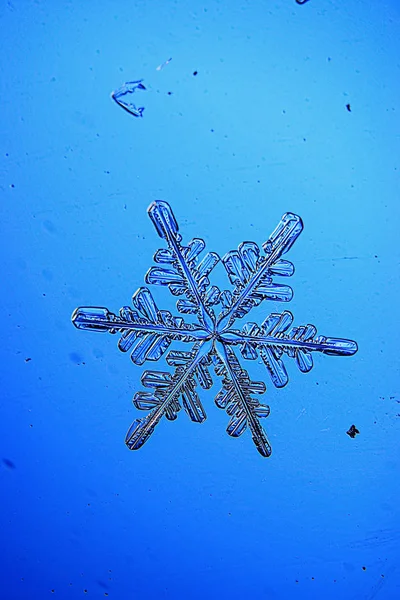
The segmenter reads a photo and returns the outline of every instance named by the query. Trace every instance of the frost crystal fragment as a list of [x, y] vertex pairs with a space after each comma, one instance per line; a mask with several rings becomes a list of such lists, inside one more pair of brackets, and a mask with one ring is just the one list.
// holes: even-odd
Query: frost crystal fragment
[[143, 115], [144, 107], [136, 107], [129, 95], [134, 94], [138, 90], [146, 90], [146, 88], [142, 82], [144, 80], [133, 81], [124, 83], [118, 90], [112, 92], [111, 97], [115, 102], [125, 110], [131, 114], [136, 117], [142, 117]]
[[[280, 388], [289, 383], [284, 358], [293, 359], [299, 370], [305, 374], [313, 368], [313, 352], [336, 356], [350, 356], [357, 352], [356, 341], [319, 335], [314, 325], [293, 326], [293, 315], [287, 310], [280, 313], [270, 313], [260, 325], [254, 322], [238, 323], [265, 300], [289, 302], [294, 294], [290, 286], [275, 282], [275, 277], [291, 277], [294, 272], [294, 264], [283, 258], [297, 239], [304, 227], [300, 217], [292, 213], [285, 213], [270, 237], [259, 247], [255, 242], [243, 242], [238, 248], [227, 253], [222, 259], [213, 251], [201, 257], [206, 245], [202, 239], [196, 238], [183, 246], [178, 224], [169, 204], [163, 201], [154, 201], [147, 210], [158, 234], [168, 247], [157, 250], [154, 256], [155, 266], [150, 268], [145, 277], [146, 284], [167, 286], [174, 297], [178, 295], [177, 310], [184, 315], [191, 315], [190, 320], [158, 308], [148, 287], [140, 287], [132, 297], [132, 306], [123, 306], [117, 315], [103, 307], [79, 307], [72, 314], [72, 323], [79, 329], [117, 334], [119, 338], [118, 346], [121, 351], [129, 353], [134, 364], [141, 365], [147, 361], [155, 362], [164, 355], [171, 372], [145, 370], [141, 379], [145, 391], [135, 392], [133, 406], [147, 414], [133, 422], [127, 433], [125, 442], [129, 449], [138, 450], [147, 440], [163, 417], [174, 421], [182, 408], [193, 422], [201, 423], [207, 418], [198, 389], [209, 390], [213, 384], [212, 370], [222, 386], [215, 398], [215, 406], [226, 411], [229, 418], [227, 433], [234, 438], [249, 430], [256, 448], [263, 457], [271, 456], [271, 447], [261, 423], [270, 413], [269, 406], [260, 403], [254, 396], [264, 394], [267, 388], [263, 382], [252, 381], [248, 373], [239, 362], [239, 355], [246, 361], [261, 358], [274, 386]], [[209, 276], [220, 261], [233, 288], [222, 291], [210, 283]], [[186, 343], [189, 350], [168, 350], [174, 340]], [[140, 89], [146, 89], [140, 82], [130, 82]]]

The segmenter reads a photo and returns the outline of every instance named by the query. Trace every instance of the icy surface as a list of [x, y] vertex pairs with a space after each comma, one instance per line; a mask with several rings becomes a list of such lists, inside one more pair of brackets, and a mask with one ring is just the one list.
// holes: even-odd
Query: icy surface
[[[275, 281], [276, 277], [290, 277], [294, 272], [293, 264], [283, 258], [301, 233], [303, 226], [301, 218], [293, 213], [285, 213], [270, 237], [259, 247], [255, 242], [244, 242], [221, 258], [213, 251], [200, 258], [206, 243], [197, 237], [184, 246], [177, 222], [170, 206], [165, 201], [156, 201], [150, 205], [148, 212], [158, 234], [168, 246], [157, 251], [154, 256], [155, 266], [151, 267], [145, 277], [146, 284], [167, 286], [172, 294], [177, 297], [177, 311], [190, 317], [173, 316], [169, 311], [159, 309], [148, 287], [140, 287], [132, 297], [132, 307], [124, 306], [117, 316], [106, 308], [80, 307], [73, 312], [72, 321], [76, 328], [102, 332], [108, 331], [119, 336], [118, 348], [123, 352], [129, 352], [133, 362], [138, 365], [157, 360], [165, 354], [174, 340], [187, 343], [188, 351], [169, 350], [166, 360], [172, 372], [145, 370], [140, 381], [148, 391], [138, 391], [132, 400], [136, 408], [147, 412], [146, 416], [135, 420], [129, 429], [125, 441], [129, 449], [136, 450], [146, 442], [161, 419], [175, 420], [182, 407], [193, 422], [203, 422], [206, 418], [199, 388], [211, 389], [214, 379], [221, 382], [215, 399], [216, 406], [228, 412], [229, 420], [226, 433], [236, 438], [249, 428], [255, 446], [263, 457], [271, 456], [271, 447], [260, 421], [270, 414], [270, 408], [254, 398], [267, 390], [263, 382], [252, 381], [238, 359], [255, 360], [260, 356], [273, 383], [279, 389], [289, 382], [283, 358], [292, 358], [300, 371], [306, 373], [313, 367], [313, 352], [336, 356], [351, 356], [358, 350], [355, 341], [318, 335], [314, 325], [293, 326], [293, 315], [288, 311], [269, 314], [261, 324], [239, 321], [265, 300], [289, 302], [293, 294], [291, 287]], [[233, 289], [222, 291], [210, 283], [209, 276], [221, 260]]]

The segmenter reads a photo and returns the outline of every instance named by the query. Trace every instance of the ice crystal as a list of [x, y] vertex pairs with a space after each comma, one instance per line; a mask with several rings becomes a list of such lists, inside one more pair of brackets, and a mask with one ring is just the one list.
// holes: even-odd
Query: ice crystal
[[[284, 363], [284, 357], [293, 359], [300, 371], [306, 373], [312, 369], [314, 352], [337, 356], [353, 355], [358, 349], [355, 341], [318, 335], [315, 327], [310, 324], [294, 327], [292, 314], [288, 311], [270, 313], [261, 324], [250, 322], [240, 326], [239, 321], [265, 300], [289, 302], [293, 294], [291, 286], [275, 283], [275, 277], [290, 277], [294, 272], [294, 264], [282, 258], [290, 249], [304, 228], [301, 218], [293, 213], [285, 213], [276, 228], [261, 248], [254, 242], [244, 242], [235, 250], [229, 252], [221, 259], [212, 251], [199, 259], [206, 243], [198, 237], [183, 245], [177, 222], [169, 204], [163, 201], [154, 201], [147, 210], [159, 236], [166, 242], [166, 248], [157, 250], [154, 256], [155, 266], [151, 267], [144, 278], [147, 284], [167, 286], [172, 294], [178, 297], [177, 309], [180, 314], [193, 316], [185, 319], [158, 308], [149, 289], [141, 286], [133, 295], [132, 306], [124, 306], [116, 315], [106, 308], [80, 307], [73, 312], [72, 322], [78, 329], [119, 334], [119, 350], [129, 353], [134, 364], [141, 365], [148, 361], [156, 361], [164, 355], [174, 340], [188, 344], [188, 350], [171, 350], [165, 355], [172, 372], [145, 370], [140, 381], [148, 391], [138, 391], [132, 400], [136, 408], [147, 412], [146, 416], [135, 419], [127, 433], [125, 442], [129, 449], [138, 450], [147, 440], [163, 417], [174, 421], [182, 406], [192, 421], [202, 423], [207, 417], [197, 388], [210, 389], [213, 384], [212, 370], [222, 385], [215, 398], [216, 405], [227, 412], [229, 419], [227, 434], [238, 438], [248, 427], [258, 452], [265, 457], [271, 456], [271, 447], [260, 421], [271, 413], [269, 407], [260, 403], [255, 396], [266, 392], [264, 382], [252, 381], [248, 373], [240, 364], [239, 355], [246, 360], [261, 358], [274, 385], [279, 389], [287, 384], [288, 376]], [[209, 275], [221, 260], [233, 289], [222, 291], [210, 283]]]
[[123, 109], [131, 114], [136, 117], [142, 117], [143, 115], [144, 107], [137, 107], [134, 103], [130, 96], [134, 94], [137, 91], [145, 91], [146, 88], [142, 82], [143, 82], [142, 78], [141, 80], [133, 81], [124, 83], [119, 89], [111, 93], [111, 98]]

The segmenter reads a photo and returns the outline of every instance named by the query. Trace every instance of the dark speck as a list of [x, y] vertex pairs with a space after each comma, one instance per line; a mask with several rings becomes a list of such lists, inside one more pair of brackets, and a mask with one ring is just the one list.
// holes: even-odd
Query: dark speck
[[27, 357], [25, 360], [25, 362], [28, 362], [32, 360], [30, 357]]
[[354, 424], [353, 424], [346, 433], [352, 438], [355, 438], [356, 435], [360, 433], [360, 431], [356, 428]]
[[346, 107], [349, 112], [351, 112], [351, 108], [350, 104], [346, 104]]
[[193, 72], [193, 76], [197, 76], [198, 72], [197, 70]]
[[366, 571], [366, 567], [364, 566], [362, 566], [362, 570], [365, 571]]
[[166, 93], [169, 95], [172, 95], [172, 92], [170, 91]]
[[1, 459], [3, 460], [4, 465], [11, 469], [15, 469], [16, 467], [16, 465], [10, 460], [6, 458]]

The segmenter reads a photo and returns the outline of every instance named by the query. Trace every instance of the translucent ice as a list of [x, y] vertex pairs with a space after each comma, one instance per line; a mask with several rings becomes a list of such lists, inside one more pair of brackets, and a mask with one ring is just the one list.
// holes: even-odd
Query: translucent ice
[[[305, 374], [313, 368], [313, 354], [320, 353], [333, 356], [351, 356], [357, 351], [357, 344], [350, 340], [319, 335], [314, 325], [293, 326], [293, 315], [288, 311], [270, 313], [260, 324], [250, 322], [240, 325], [239, 320], [248, 315], [253, 308], [268, 300], [288, 302], [294, 293], [289, 285], [274, 282], [276, 277], [289, 278], [294, 272], [294, 265], [284, 258], [302, 231], [303, 223], [299, 216], [286, 212], [270, 237], [259, 247], [255, 242], [244, 242], [221, 258], [213, 251], [200, 258], [206, 243], [197, 237], [184, 246], [177, 222], [171, 208], [165, 201], [155, 201], [147, 210], [159, 236], [167, 246], [154, 254], [155, 266], [151, 267], [145, 277], [146, 284], [166, 286], [177, 298], [177, 310], [188, 317], [190, 321], [158, 308], [149, 289], [141, 286], [133, 295], [132, 307], [122, 307], [117, 315], [105, 308], [81, 306], [73, 312], [72, 321], [77, 328], [118, 334], [120, 351], [129, 353], [134, 364], [141, 365], [146, 361], [155, 362], [164, 355], [175, 340], [186, 343], [189, 350], [169, 350], [165, 358], [172, 372], [145, 370], [140, 381], [148, 391], [138, 391], [132, 400], [136, 408], [147, 413], [145, 417], [136, 419], [129, 429], [125, 440], [128, 448], [135, 450], [144, 444], [164, 416], [169, 420], [175, 420], [182, 407], [192, 421], [200, 423], [206, 419], [206, 414], [197, 388], [210, 389], [213, 384], [212, 370], [221, 383], [215, 399], [215, 404], [229, 415], [227, 434], [237, 438], [248, 428], [256, 447], [263, 457], [271, 455], [271, 447], [260, 421], [270, 414], [270, 408], [253, 397], [265, 393], [266, 387], [263, 382], [253, 381], [238, 360], [240, 356], [246, 361], [261, 358], [273, 384], [279, 389], [289, 382], [284, 360], [292, 359], [299, 370]], [[221, 260], [232, 288], [222, 291], [210, 283], [209, 276]]]

